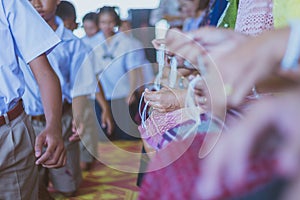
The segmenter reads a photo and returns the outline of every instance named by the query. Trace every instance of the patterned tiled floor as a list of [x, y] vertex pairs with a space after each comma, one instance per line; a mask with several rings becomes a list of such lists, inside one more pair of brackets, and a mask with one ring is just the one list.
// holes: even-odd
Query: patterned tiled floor
[[[139, 166], [139, 162], [141, 147], [141, 141], [118, 141], [113, 143], [99, 143], [99, 159], [103, 161], [102, 163], [98, 161], [97, 161], [89, 172], [84, 172], [83, 175], [84, 180], [78, 192], [76, 197], [69, 198], [65, 198], [60, 195], [56, 193], [52, 193], [56, 200], [128, 200], [133, 200], [137, 199], [139, 189], [136, 185], [137, 174], [133, 172], [137, 172]], [[103, 163], [107, 163], [112, 167], [109, 167]]]

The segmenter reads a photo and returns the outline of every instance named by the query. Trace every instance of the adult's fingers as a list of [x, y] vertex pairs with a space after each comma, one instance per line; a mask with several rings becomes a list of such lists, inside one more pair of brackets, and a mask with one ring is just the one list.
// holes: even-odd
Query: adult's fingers
[[166, 107], [164, 106], [159, 102], [151, 101], [149, 101], [149, 102], [149, 106], [153, 107], [155, 109], [163, 109]]
[[188, 33], [190, 37], [194, 39], [196, 41], [204, 45], [211, 45], [216, 44], [220, 42], [223, 42], [226, 37], [228, 37], [225, 33], [229, 31], [228, 30], [220, 29], [214, 28], [216, 27], [211, 27], [207, 26], [190, 32]]
[[156, 39], [152, 40], [152, 43], [155, 49], [159, 49], [160, 47], [160, 45], [164, 44], [167, 42], [163, 39]]
[[144, 99], [145, 102], [150, 101], [159, 101], [160, 99], [160, 95], [159, 97], [160, 92], [158, 91], [153, 91], [145, 90]]

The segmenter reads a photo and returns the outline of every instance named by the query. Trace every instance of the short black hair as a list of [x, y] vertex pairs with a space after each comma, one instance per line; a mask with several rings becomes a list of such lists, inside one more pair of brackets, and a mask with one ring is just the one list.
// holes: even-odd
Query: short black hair
[[67, 1], [61, 1], [61, 2], [57, 7], [56, 11], [56, 15], [60, 17], [62, 20], [69, 19], [73, 19], [75, 22], [76, 18], [76, 11], [74, 6], [71, 2]]
[[98, 9], [98, 18], [101, 14], [106, 13], [108, 13], [112, 15], [115, 19], [116, 25], [119, 26], [121, 25], [121, 21], [120, 17], [116, 11], [117, 8], [118, 10], [118, 7], [105, 6], [103, 7]]
[[83, 17], [82, 22], [83, 23], [87, 20], [89, 20], [95, 22], [98, 26], [98, 17], [97, 13], [93, 12], [90, 12], [88, 13]]
[[204, 10], [208, 8], [209, 4], [210, 1], [208, 0], [200, 0], [197, 8], [197, 11], [202, 10]]

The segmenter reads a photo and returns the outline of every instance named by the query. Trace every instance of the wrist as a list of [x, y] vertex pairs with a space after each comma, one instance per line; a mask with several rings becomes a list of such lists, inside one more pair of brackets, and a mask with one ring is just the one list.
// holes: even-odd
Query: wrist
[[60, 130], [60, 132], [53, 132], [54, 135], [54, 133], [61, 134], [62, 128], [62, 126], [61, 121], [48, 121], [47, 120], [45, 129], [49, 129], [47, 130], [51, 129]]
[[103, 112], [107, 112], [111, 109], [110, 108], [107, 102], [105, 101], [106, 102], [102, 102], [100, 106], [102, 111]]

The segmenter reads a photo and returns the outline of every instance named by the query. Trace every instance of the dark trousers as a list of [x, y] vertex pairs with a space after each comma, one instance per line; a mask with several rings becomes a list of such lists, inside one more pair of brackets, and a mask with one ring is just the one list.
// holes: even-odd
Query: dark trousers
[[[130, 114], [126, 115], [126, 107], [128, 110], [128, 104], [127, 106], [125, 102], [123, 107], [119, 105], [120, 101], [122, 105], [123, 98], [119, 100], [112, 100], [115, 101], [119, 102], [118, 105], [120, 110], [117, 110], [117, 114], [119, 118], [121, 117], [124, 119], [119, 119], [119, 121], [123, 122], [123, 129], [121, 129], [116, 122], [116, 120], [113, 115], [114, 121], [114, 129], [113, 133], [109, 136], [107, 137], [111, 140], [135, 140], [140, 139], [139, 133], [136, 124], [132, 124], [134, 123], [131, 119]], [[97, 101], [95, 103], [95, 108], [97, 119], [100, 125], [101, 125], [101, 117], [102, 111]], [[112, 110], [112, 101], [109, 100], [107, 101], [110, 107], [111, 111], [112, 114], [116, 113], [116, 110]], [[107, 129], [103, 129], [104, 132], [107, 136], [106, 130]]]

